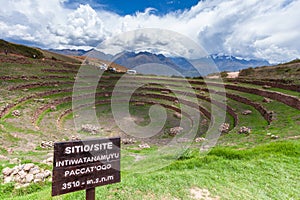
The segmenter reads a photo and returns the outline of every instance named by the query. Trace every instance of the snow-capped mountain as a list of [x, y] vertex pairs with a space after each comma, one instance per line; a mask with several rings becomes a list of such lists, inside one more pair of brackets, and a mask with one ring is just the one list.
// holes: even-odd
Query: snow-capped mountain
[[215, 55], [211, 55], [211, 57], [221, 72], [222, 71], [237, 71], [251, 67], [266, 66], [270, 66], [270, 64], [268, 61], [260, 59], [246, 59], [239, 57], [232, 56], [221, 54], [213, 54]]
[[[185, 58], [181, 57], [169, 57], [162, 54], [155, 54], [148, 52], [123, 52], [113, 56], [93, 49], [88, 51], [80, 50], [51, 50], [51, 51], [67, 55], [72, 55], [87, 56], [104, 60], [108, 60], [123, 66], [129, 69], [135, 68], [135, 67], [148, 64], [148, 68], [151, 67], [155, 67], [155, 64], [165, 65], [177, 71], [184, 76], [189, 76], [193, 77], [198, 76], [202, 76], [206, 75], [210, 73], [221, 71], [238, 71], [245, 68], [263, 66], [269, 66], [270, 64], [268, 61], [260, 59], [246, 59], [229, 55], [221, 54], [214, 54], [209, 56], [205, 58], [201, 58], [197, 60], [189, 60]], [[179, 75], [170, 72], [169, 74], [163, 73], [163, 75]], [[213, 63], [217, 66], [213, 69], [207, 66], [212, 66]], [[156, 73], [153, 69], [151, 73]], [[196, 70], [194, 66], [198, 66]], [[150, 67], [149, 62], [151, 65]]]

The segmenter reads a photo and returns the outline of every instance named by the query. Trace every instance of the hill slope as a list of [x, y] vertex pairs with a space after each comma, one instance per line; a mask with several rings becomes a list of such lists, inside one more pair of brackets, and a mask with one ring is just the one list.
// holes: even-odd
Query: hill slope
[[74, 57], [69, 56], [60, 54], [53, 52], [48, 51], [37, 48], [25, 46], [24, 45], [16, 44], [0, 39], [0, 52], [3, 53], [7, 52], [9, 54], [13, 54], [30, 58], [41, 59], [43, 58], [50, 59], [57, 61], [60, 61], [73, 63], [77, 63], [77, 64], [81, 63], [81, 60]]
[[[129, 75], [125, 77], [120, 73], [103, 72], [100, 81], [96, 65], [99, 59], [88, 59], [89, 65], [83, 65], [51, 59], [54, 54], [48, 54], [50, 59], [34, 59], [20, 55], [0, 53], [0, 174], [5, 167], [12, 168], [24, 163], [34, 163], [42, 169], [53, 169], [53, 142], [69, 141], [91, 137], [107, 137], [122, 136], [123, 142], [121, 147], [122, 157], [122, 183], [100, 187], [96, 191], [96, 199], [192, 199], [200, 194], [206, 194], [208, 199], [296, 199], [300, 196], [299, 185], [300, 169], [296, 167], [300, 162], [300, 97], [298, 92], [288, 87], [276, 88], [283, 85], [276, 85], [277, 81], [264, 82], [269, 88], [250, 82], [246, 83], [237, 81], [221, 83], [213, 80], [205, 82], [201, 79], [188, 79], [152, 76]], [[43, 182], [32, 183], [32, 180], [21, 179], [31, 183], [28, 187], [19, 188], [6, 177], [0, 175], [0, 199], [19, 200], [51, 199], [51, 179], [47, 179]], [[116, 114], [112, 109], [112, 99], [121, 108], [127, 108], [123, 98], [132, 91], [129, 107], [131, 119], [124, 117], [125, 122], [132, 121], [141, 126], [148, 126], [153, 119], [158, 119], [154, 125], [164, 121], [159, 133], [148, 138], [136, 138], [132, 140], [133, 136], [121, 130], [115, 119]], [[229, 126], [218, 139], [217, 145], [208, 152], [198, 153], [205, 143], [202, 137], [211, 126], [219, 121], [219, 115], [223, 112], [227, 112], [224, 120]], [[166, 112], [166, 120], [157, 112], [152, 119], [148, 112], [153, 105], [162, 105]], [[193, 124], [200, 125], [195, 139], [189, 145], [186, 138]], [[54, 199], [84, 199], [85, 191], [78, 191]], [[173, 155], [174, 140], [188, 148], [177, 157]], [[81, 67], [86, 68], [89, 76], [76, 76]], [[201, 123], [194, 123], [193, 112], [199, 112]], [[94, 118], [98, 124], [88, 130], [82, 126], [93, 123]], [[175, 136], [170, 130], [182, 127], [182, 132]], [[125, 78], [119, 91], [114, 91], [121, 78]], [[173, 160], [169, 165], [159, 169], [156, 166]], [[183, 83], [187, 80], [193, 86], [193, 90]], [[78, 84], [80, 91], [74, 91], [75, 80]], [[217, 113], [214, 118], [209, 117], [214, 109]], [[149, 144], [149, 148], [143, 149], [140, 144]], [[96, 80], [98, 84], [96, 88], [90, 83]], [[142, 173], [149, 169], [158, 169], [149, 173]], [[218, 91], [225, 85], [225, 92]], [[137, 89], [134, 87], [141, 84], [146, 84]], [[193, 102], [193, 91], [197, 95]], [[181, 108], [186, 109], [190, 112], [182, 112]], [[90, 113], [95, 110], [95, 118]], [[24, 169], [23, 164], [18, 169]], [[285, 65], [295, 64], [296, 61]]]
[[23, 45], [11, 43], [4, 40], [0, 39], [0, 51], [3, 52], [7, 51], [9, 53], [21, 55], [27, 57], [33, 58], [35, 54], [36, 58], [43, 58], [44, 56], [42, 52], [34, 48], [28, 47]]
[[300, 61], [299, 59], [287, 63], [274, 66], [266, 66], [262, 67], [250, 68], [242, 70], [241, 71], [239, 75], [240, 78], [269, 79], [278, 79], [285, 80], [288, 82], [295, 82], [299, 83], [300, 81]]

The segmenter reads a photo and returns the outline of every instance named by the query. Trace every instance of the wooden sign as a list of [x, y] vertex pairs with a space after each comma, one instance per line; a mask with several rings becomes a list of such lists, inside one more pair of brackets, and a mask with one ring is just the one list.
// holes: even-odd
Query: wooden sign
[[85, 189], [88, 190], [100, 186], [120, 182], [120, 138], [109, 138], [107, 139], [100, 139], [80, 141], [64, 142], [54, 143], [54, 150], [53, 175], [52, 182], [52, 196], [54, 196]]

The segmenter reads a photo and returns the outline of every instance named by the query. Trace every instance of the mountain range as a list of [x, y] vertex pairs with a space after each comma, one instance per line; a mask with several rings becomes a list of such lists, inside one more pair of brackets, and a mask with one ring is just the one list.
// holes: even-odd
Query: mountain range
[[[184, 76], [189, 76], [193, 77], [198, 76], [205, 75], [219, 71], [237, 71], [251, 67], [266, 66], [270, 66], [270, 63], [268, 61], [260, 59], [246, 59], [230, 55], [220, 54], [215, 54], [195, 60], [188, 60], [182, 57], [168, 57], [162, 54], [155, 54], [147, 52], [123, 52], [113, 56], [93, 49], [88, 51], [82, 50], [71, 50], [67, 49], [61, 50], [55, 50], [51, 49], [50, 51], [66, 55], [87, 56], [104, 60], [108, 60], [128, 68], [131, 69], [139, 66], [141, 73], [153, 74], [162, 75], [177, 75], [181, 74]], [[162, 66], [166, 66], [175, 70], [179, 72], [179, 74], [174, 73], [169, 70], [156, 70], [162, 68]], [[212, 60], [218, 69], [209, 68], [206, 66], [212, 66]], [[194, 66], [198, 66], [196, 70]], [[140, 66], [144, 66], [142, 68], [141, 70]], [[161, 68], [157, 68], [158, 65]]]

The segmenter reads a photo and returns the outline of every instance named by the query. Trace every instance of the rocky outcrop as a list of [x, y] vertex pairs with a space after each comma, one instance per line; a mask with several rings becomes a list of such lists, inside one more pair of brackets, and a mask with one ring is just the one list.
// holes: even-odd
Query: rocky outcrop
[[25, 187], [29, 185], [31, 183], [36, 183], [45, 181], [47, 178], [51, 177], [51, 171], [42, 169], [38, 166], [32, 163], [28, 163], [28, 164], [19, 165], [12, 168], [7, 167], [2, 170], [3, 177], [4, 179], [4, 183], [16, 182], [16, 187]]
[[146, 144], [148, 143], [142, 143], [144, 144], [140, 144], [137, 146], [141, 149], [147, 149], [151, 148], [150, 145]]
[[17, 117], [21, 116], [21, 112], [19, 110], [15, 110], [12, 112], [12, 116]]
[[222, 123], [220, 127], [219, 126], [219, 131], [222, 133], [228, 133], [229, 132], [230, 124], [226, 123]]
[[46, 148], [52, 148], [54, 146], [54, 142], [52, 141], [42, 141], [40, 146], [42, 146], [40, 147], [45, 149]]
[[98, 127], [94, 125], [89, 124], [85, 124], [81, 126], [81, 130], [88, 133], [93, 134], [97, 134], [99, 131], [99, 127]]
[[240, 127], [240, 128], [238, 132], [240, 134], [250, 134], [251, 133], [251, 129], [247, 127], [244, 126]]
[[201, 142], [206, 141], [206, 138], [201, 137], [197, 137], [195, 140], [196, 143], [200, 143]]
[[180, 134], [183, 130], [183, 128], [181, 127], [174, 127], [169, 130], [169, 135], [171, 136], [175, 136]]
[[248, 115], [252, 114], [252, 111], [250, 110], [246, 110], [241, 113], [244, 115]]
[[135, 144], [137, 141], [133, 138], [123, 138], [121, 141], [121, 143], [125, 145], [130, 144]]

